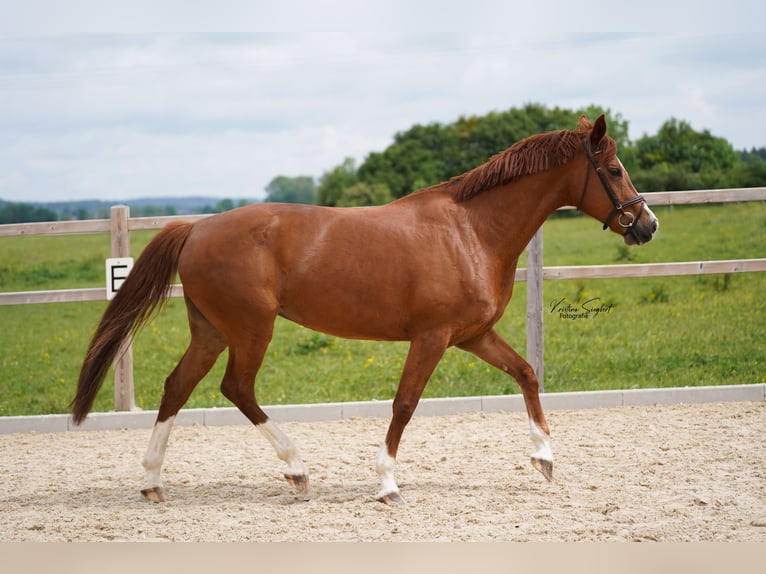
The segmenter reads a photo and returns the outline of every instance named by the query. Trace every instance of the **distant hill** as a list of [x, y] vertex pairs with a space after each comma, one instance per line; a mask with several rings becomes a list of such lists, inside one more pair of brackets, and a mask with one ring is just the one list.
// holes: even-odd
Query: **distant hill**
[[[131, 209], [131, 216], [138, 217], [144, 216], [179, 215], [220, 212], [242, 205], [259, 202], [257, 200], [243, 199], [232, 200], [213, 197], [148, 197], [124, 201], [85, 200], [52, 202], [10, 202], [0, 199], [0, 223], [40, 221], [55, 219], [59, 220], [80, 219], [97, 219], [109, 217], [111, 207], [117, 205], [128, 205]], [[50, 216], [55, 213], [55, 218]]]
[[[148, 206], [171, 206], [176, 210], [177, 214], [188, 214], [197, 213], [206, 208], [210, 208], [214, 209], [216, 205], [222, 202], [222, 198], [206, 197], [151, 197], [147, 198], [141, 198], [127, 201], [123, 204], [128, 205], [132, 208], [144, 208]], [[255, 203], [257, 200], [246, 199], [244, 203]], [[110, 207], [119, 203], [109, 203]], [[235, 205], [239, 200], [234, 201]]]

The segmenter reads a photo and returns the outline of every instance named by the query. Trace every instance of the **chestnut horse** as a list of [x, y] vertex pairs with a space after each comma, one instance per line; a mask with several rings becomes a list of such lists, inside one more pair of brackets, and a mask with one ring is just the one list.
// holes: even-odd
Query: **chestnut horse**
[[430, 376], [448, 347], [457, 346], [512, 376], [521, 385], [535, 450], [530, 461], [548, 480], [552, 479], [553, 461], [549, 432], [538, 394], [538, 381], [530, 365], [493, 330], [511, 298], [518, 258], [531, 238], [551, 212], [565, 205], [575, 206], [622, 236], [628, 245], [650, 241], [659, 224], [638, 193], [616, 154], [615, 141], [607, 136], [603, 115], [592, 124], [583, 116], [576, 129], [539, 134], [518, 142], [471, 171], [382, 206], [357, 209], [278, 204], [250, 205], [191, 223], [170, 223], [149, 243], [101, 319], [85, 357], [73, 406], [73, 421], [79, 424], [86, 416], [120, 345], [161, 306], [177, 270], [183, 285], [191, 336], [189, 347], [168, 378], [143, 464], [147, 473], [143, 496], [156, 503], [165, 499], [160, 473], [174, 417], [226, 347], [230, 352], [220, 391], [265, 435], [287, 466], [284, 476], [299, 493], [309, 493], [308, 471], [295, 445], [259, 407], [253, 387], [278, 315], [304, 326], [339, 337], [411, 342], [394, 400], [388, 433], [374, 461], [382, 485], [376, 498], [391, 505], [403, 503], [393, 470], [402, 432], [413, 414]]

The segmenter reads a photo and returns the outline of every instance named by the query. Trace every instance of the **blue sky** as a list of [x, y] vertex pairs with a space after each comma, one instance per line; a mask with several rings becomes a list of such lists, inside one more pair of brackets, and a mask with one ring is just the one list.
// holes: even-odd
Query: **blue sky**
[[[350, 155], [360, 162], [370, 152], [386, 148], [395, 133], [417, 123], [450, 122], [462, 115], [479, 115], [532, 102], [571, 108], [598, 103], [629, 120], [631, 138], [654, 132], [671, 115], [729, 140], [737, 149], [766, 146], [766, 37], [760, 30], [766, 10], [757, 2], [732, 2], [724, 15], [719, 4], [697, 3], [694, 26], [683, 9], [645, 1], [640, 11], [603, 2], [589, 3], [594, 15], [588, 31], [577, 31], [576, 14], [561, 3], [543, 27], [527, 25], [537, 13], [515, 11], [507, 3], [474, 2], [466, 13], [431, 2], [417, 3], [417, 15], [431, 24], [421, 29], [399, 15], [397, 3], [365, 4], [362, 11], [322, 29], [313, 19], [328, 16], [313, 4], [220, 1], [216, 10], [204, 11], [199, 2], [132, 2], [128, 3], [46, 2], [3, 2], [4, 23], [0, 25], [0, 199], [15, 201], [49, 201], [93, 198], [114, 201], [150, 196], [204, 195], [237, 198], [263, 198], [265, 186], [277, 175], [318, 177]], [[255, 21], [264, 29], [288, 22], [292, 32], [250, 32], [244, 29]], [[327, 2], [331, 15], [346, 14], [359, 3]], [[92, 7], [112, 6], [93, 17]], [[612, 31], [621, 27], [645, 31]], [[237, 5], [245, 11], [222, 10]]]

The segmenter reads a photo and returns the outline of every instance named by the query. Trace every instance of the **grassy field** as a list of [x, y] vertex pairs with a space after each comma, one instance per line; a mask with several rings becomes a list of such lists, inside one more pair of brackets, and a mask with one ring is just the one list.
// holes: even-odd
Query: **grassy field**
[[[545, 387], [548, 392], [581, 390], [753, 383], [766, 382], [766, 273], [728, 275], [631, 279], [549, 281], [545, 283]], [[662, 225], [655, 241], [641, 248], [626, 248], [619, 237], [600, 230], [599, 223], [581, 216], [552, 218], [544, 226], [544, 256], [546, 265], [595, 264], [726, 259], [762, 257], [766, 254], [766, 203], [655, 209]], [[64, 413], [75, 389], [80, 363], [105, 302], [0, 307], [0, 415]], [[286, 404], [392, 398], [407, 350], [406, 344], [350, 341], [328, 337], [280, 320], [257, 382], [257, 394], [262, 404]], [[107, 235], [0, 238], [0, 291], [11, 291], [103, 286], [103, 259], [109, 256], [109, 241]], [[163, 382], [185, 349], [188, 339], [183, 303], [176, 298], [137, 338], [134, 350], [137, 405], [148, 410], [158, 406]], [[425, 397], [518, 393], [518, 387], [513, 379], [454, 348], [444, 357], [425, 392]], [[523, 355], [525, 348], [525, 284], [521, 282], [497, 330]], [[217, 389], [227, 357], [225, 352], [210, 375], [196, 389], [187, 406], [230, 406]], [[594, 298], [611, 310], [589, 319], [563, 319], [553, 305], [562, 300], [575, 306]], [[94, 410], [110, 410], [113, 405], [111, 377], [106, 380]], [[151, 236], [149, 232], [132, 234], [132, 253], [139, 253]]]

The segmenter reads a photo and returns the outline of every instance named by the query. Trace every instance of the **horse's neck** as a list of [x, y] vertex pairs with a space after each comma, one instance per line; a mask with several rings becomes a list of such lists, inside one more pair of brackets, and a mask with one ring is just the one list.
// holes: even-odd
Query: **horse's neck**
[[510, 265], [517, 259], [536, 232], [551, 213], [567, 203], [564, 185], [560, 178], [550, 172], [525, 177], [500, 187], [486, 191], [469, 200], [475, 232], [482, 242], [496, 250], [497, 254]]

